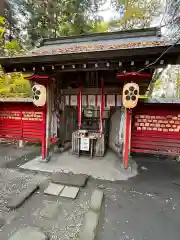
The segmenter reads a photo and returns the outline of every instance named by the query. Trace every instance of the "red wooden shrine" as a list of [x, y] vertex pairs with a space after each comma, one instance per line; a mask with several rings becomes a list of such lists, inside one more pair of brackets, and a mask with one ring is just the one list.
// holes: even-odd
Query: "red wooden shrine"
[[[127, 83], [134, 82], [139, 85], [140, 95], [145, 95], [151, 82], [153, 74], [155, 69], [165, 67], [169, 64], [175, 65], [179, 63], [180, 43], [174, 44], [164, 39], [160, 32], [160, 29], [155, 28], [137, 29], [127, 31], [67, 37], [62, 37], [55, 39], [44, 39], [41, 43], [39, 47], [25, 55], [16, 57], [10, 57], [0, 58], [0, 63], [5, 72], [20, 72], [33, 73], [29, 79], [46, 87], [47, 91], [47, 99], [45, 108], [28, 107], [20, 109], [16, 108], [12, 111], [12, 105], [5, 110], [3, 110], [0, 116], [1, 122], [0, 136], [5, 137], [14, 137], [18, 139], [28, 139], [32, 141], [42, 140], [42, 158], [45, 159], [48, 154], [49, 143], [51, 140], [56, 141], [49, 133], [52, 123], [53, 115], [56, 110], [64, 110], [67, 106], [71, 110], [75, 109], [78, 110], [77, 119], [77, 129], [82, 128], [82, 108], [89, 106], [95, 106], [99, 112], [99, 119], [98, 134], [102, 135], [102, 129], [103, 113], [106, 109], [122, 107], [122, 103], [121, 98], [123, 86]], [[139, 102], [137, 106], [133, 110], [126, 109], [125, 114], [125, 122], [123, 123], [124, 137], [120, 141], [123, 146], [123, 155], [124, 167], [128, 169], [129, 161], [130, 152], [154, 153], [179, 155], [179, 130], [180, 122], [179, 111], [177, 107], [172, 107], [165, 104], [163, 108], [161, 102], [154, 105]], [[55, 108], [52, 103], [55, 92], [58, 97]], [[63, 125], [60, 118], [60, 125], [65, 129], [65, 121]], [[114, 91], [109, 91], [111, 87]], [[11, 113], [11, 117], [7, 118]]]

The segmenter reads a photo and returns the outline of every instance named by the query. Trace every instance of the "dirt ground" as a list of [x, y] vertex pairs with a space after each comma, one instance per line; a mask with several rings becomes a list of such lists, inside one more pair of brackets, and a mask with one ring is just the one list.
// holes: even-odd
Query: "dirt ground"
[[[177, 162], [164, 159], [158, 159], [154, 157], [140, 156], [134, 157], [138, 164], [143, 170], [139, 175], [126, 181], [119, 181], [113, 182], [94, 179], [90, 178], [85, 188], [81, 188], [76, 200], [69, 200], [58, 197], [44, 195], [43, 191], [47, 186], [50, 180], [51, 173], [23, 170], [18, 167], [24, 163], [24, 158], [19, 150], [9, 147], [5, 152], [12, 156], [10, 163], [5, 162], [0, 165], [0, 216], [5, 219], [5, 224], [0, 230], [0, 239], [6, 240], [16, 231], [20, 228], [26, 226], [37, 226], [52, 239], [76, 240], [79, 232], [83, 226], [83, 218], [88, 209], [91, 194], [96, 186], [104, 190], [104, 197], [101, 215], [97, 232], [96, 240], [123, 240], [127, 239], [132, 240], [167, 240], [171, 239], [175, 240], [179, 240], [180, 230], [180, 187], [171, 183], [174, 179], [180, 179], [180, 166]], [[40, 189], [27, 200], [21, 207], [16, 210], [10, 211], [6, 206], [9, 199], [17, 194], [32, 182], [40, 182]], [[6, 155], [4, 151], [0, 158], [3, 162]], [[31, 150], [25, 157], [36, 154]]]

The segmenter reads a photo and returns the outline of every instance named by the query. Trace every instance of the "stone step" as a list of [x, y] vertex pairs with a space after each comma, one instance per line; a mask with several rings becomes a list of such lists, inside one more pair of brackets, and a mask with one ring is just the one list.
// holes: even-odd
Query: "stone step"
[[62, 173], [64, 172], [56, 172], [52, 173], [51, 181], [54, 183], [58, 183], [64, 185], [74, 186], [81, 187], [85, 186], [88, 178], [88, 175], [82, 174]]
[[11, 198], [7, 205], [8, 208], [13, 209], [17, 208], [22, 204], [26, 201], [25, 200], [29, 198], [39, 187], [37, 184], [29, 184], [27, 188], [28, 189], [23, 190], [20, 194], [16, 196]]

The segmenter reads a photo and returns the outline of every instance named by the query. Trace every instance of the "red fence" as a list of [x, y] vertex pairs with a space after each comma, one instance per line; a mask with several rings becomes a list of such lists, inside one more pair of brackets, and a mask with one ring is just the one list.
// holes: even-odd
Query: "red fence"
[[43, 109], [44, 108], [39, 108], [35, 107], [32, 103], [1, 103], [0, 108], [0, 138], [14, 139], [19, 140], [25, 140], [31, 142], [39, 142], [44, 141], [45, 133], [45, 113]]
[[180, 107], [176, 105], [177, 106], [171, 105], [152, 105], [148, 104], [146, 105], [142, 105], [137, 107], [134, 111], [132, 131], [131, 147], [131, 151], [134, 152], [166, 155], [179, 156], [180, 154]]

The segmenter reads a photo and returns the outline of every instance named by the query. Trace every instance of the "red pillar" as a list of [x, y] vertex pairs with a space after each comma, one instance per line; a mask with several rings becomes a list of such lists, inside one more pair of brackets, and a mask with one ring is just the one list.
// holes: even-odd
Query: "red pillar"
[[124, 153], [123, 157], [124, 163], [124, 168], [126, 169], [128, 168], [128, 164], [129, 160], [131, 144], [130, 145], [131, 141], [131, 124], [132, 110], [130, 109], [125, 109], [125, 129], [124, 146]]
[[80, 129], [81, 128], [82, 120], [82, 81], [80, 81], [79, 93], [78, 98], [78, 128]]
[[20, 114], [21, 128], [21, 135], [20, 140], [24, 140], [23, 135], [23, 111], [21, 107]]
[[46, 104], [43, 108], [42, 113], [42, 117], [43, 115], [42, 120], [42, 129], [43, 127], [42, 132], [42, 158], [43, 160], [46, 159], [47, 154], [46, 145]]

